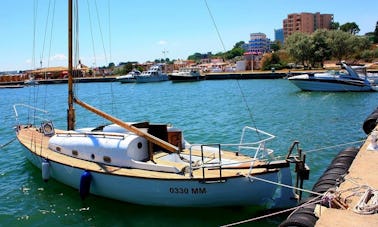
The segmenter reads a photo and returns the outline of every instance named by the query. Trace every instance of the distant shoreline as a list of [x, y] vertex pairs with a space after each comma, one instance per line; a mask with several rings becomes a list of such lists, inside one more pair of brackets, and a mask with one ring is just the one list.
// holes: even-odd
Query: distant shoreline
[[[253, 71], [227, 72], [208, 73], [204, 73], [205, 80], [232, 79], [278, 79], [285, 78], [289, 73], [293, 75], [312, 73], [324, 72], [325, 70], [320, 69], [316, 70], [292, 70], [284, 69], [286, 70], [266, 71], [261, 71], [257, 70]], [[103, 77], [82, 77], [74, 79], [75, 83], [83, 83], [106, 82], [116, 82], [116, 76], [107, 76]], [[51, 79], [35, 80], [40, 84], [63, 84], [68, 83], [68, 79]], [[5, 82], [0, 82], [0, 86], [19, 85], [25, 85], [24, 81], [9, 81]], [[378, 72], [377, 70], [369, 70], [369, 72]]]

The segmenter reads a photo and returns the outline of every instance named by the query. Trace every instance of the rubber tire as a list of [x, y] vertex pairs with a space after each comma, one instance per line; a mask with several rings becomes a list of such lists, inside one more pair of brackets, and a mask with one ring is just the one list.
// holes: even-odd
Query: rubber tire
[[288, 227], [292, 226], [301, 227], [314, 227], [318, 219], [314, 214], [302, 213], [297, 213], [299, 214], [294, 216], [294, 214], [284, 221], [278, 226], [283, 227]]
[[333, 184], [328, 184], [324, 183], [324, 184], [317, 185], [317, 187], [315, 187], [311, 190], [314, 192], [316, 192], [322, 194], [329, 190], [330, 188], [334, 188], [336, 186]]

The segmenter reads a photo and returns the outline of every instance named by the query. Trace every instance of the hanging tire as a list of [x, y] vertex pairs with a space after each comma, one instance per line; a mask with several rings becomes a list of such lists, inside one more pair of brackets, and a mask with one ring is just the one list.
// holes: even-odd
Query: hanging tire
[[307, 213], [303, 212], [303, 213], [298, 211], [280, 224], [279, 226], [282, 227], [296, 226], [299, 227], [314, 227], [318, 219], [312, 211], [312, 214]]
[[316, 188], [313, 188], [312, 191], [318, 193], [322, 194], [328, 191], [329, 189], [337, 187], [334, 185], [336, 184], [323, 184], [316, 186]]
[[324, 180], [320, 180], [313, 186], [313, 190], [312, 191], [314, 191], [314, 189], [320, 185], [324, 184], [335, 185], [335, 186], [340, 182], [335, 179], [326, 179]]
[[338, 174], [324, 174], [323, 176], [318, 179], [318, 181], [313, 185], [319, 184], [317, 183], [323, 181], [328, 180], [332, 180], [336, 182], [340, 182], [342, 179], [342, 177]]
[[338, 167], [334, 167], [336, 168], [329, 169], [324, 173], [329, 173], [329, 174], [333, 173], [335, 174], [339, 174], [340, 176], [346, 173], [347, 171], [346, 169]]
[[347, 147], [347, 148], [340, 152], [339, 154], [349, 153], [353, 153], [357, 154], [359, 152], [359, 148], [355, 147]]
[[364, 131], [367, 135], [371, 133], [374, 128], [375, 128], [377, 124], [378, 114], [378, 108], [376, 108], [365, 120], [363, 124], [363, 129]]
[[333, 160], [330, 164], [331, 165], [336, 162], [341, 161], [346, 161], [352, 163], [355, 158], [355, 156], [350, 156], [345, 155], [338, 157]]
[[[348, 172], [350, 166], [353, 161], [359, 150], [358, 148], [352, 147], [348, 147], [339, 153], [332, 161], [329, 166], [319, 178], [317, 182], [314, 185], [312, 191], [317, 193], [322, 194], [326, 192], [330, 189], [335, 187], [339, 182], [343, 180], [342, 176]], [[279, 226], [284, 227], [294, 226], [301, 227], [314, 227], [318, 218], [315, 216], [314, 211], [316, 205], [317, 204], [313, 203], [306, 206], [298, 209], [292, 213], [286, 220], [282, 222]], [[313, 194], [301, 202], [300, 205], [310, 201], [319, 195]]]
[[340, 160], [336, 162], [331, 164], [327, 169], [325, 173], [329, 170], [333, 169], [334, 168], [340, 168], [346, 170], [348, 170], [352, 162], [353, 161], [345, 160]]

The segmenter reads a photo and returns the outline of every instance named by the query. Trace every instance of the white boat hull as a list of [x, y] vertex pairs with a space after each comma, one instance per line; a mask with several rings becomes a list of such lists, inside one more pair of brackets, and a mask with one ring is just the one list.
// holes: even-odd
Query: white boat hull
[[167, 77], [169, 76], [165, 74], [160, 74], [162, 75], [154, 76], [136, 76], [136, 82], [139, 83], [158, 82], [162, 81], [166, 81], [170, 78]]
[[341, 81], [337, 82], [333, 81], [327, 81], [325, 80], [321, 81], [309, 80], [291, 79], [290, 82], [291, 82], [296, 86], [302, 90], [305, 91], [328, 91], [332, 92], [345, 91], [370, 91], [372, 90], [371, 86], [369, 86], [362, 84], [355, 84], [345, 83]]
[[[144, 205], [170, 206], [177, 207], [204, 207], [227, 206], [243, 206], [254, 205], [266, 207], [272, 204], [277, 186], [257, 180], [252, 180], [248, 177], [242, 176], [228, 179], [223, 182], [203, 182], [199, 180], [192, 180], [188, 179], [182, 180], [174, 179], [170, 180], [164, 179], [148, 179], [144, 178], [123, 176], [96, 172], [91, 172], [92, 179], [90, 187], [90, 193], [96, 195], [121, 201]], [[50, 176], [60, 182], [74, 188], [79, 189], [81, 176], [85, 170], [76, 167], [65, 165], [61, 163], [49, 161], [50, 165]], [[44, 159], [33, 153], [26, 151], [27, 157], [36, 167], [41, 168]], [[271, 173], [256, 176], [267, 180], [277, 182], [279, 170]], [[285, 201], [287, 206], [294, 204], [287, 204], [291, 201]], [[290, 202], [295, 203], [295, 201]]]

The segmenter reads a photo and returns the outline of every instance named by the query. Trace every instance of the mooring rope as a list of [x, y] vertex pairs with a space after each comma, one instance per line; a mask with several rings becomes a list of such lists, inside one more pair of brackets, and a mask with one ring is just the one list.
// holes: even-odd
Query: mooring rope
[[332, 148], [340, 147], [352, 144], [361, 143], [365, 142], [367, 140], [366, 139], [362, 140], [356, 141], [340, 144], [335, 145], [321, 148], [317, 149], [309, 150], [305, 151], [306, 153], [307, 154], [312, 152], [324, 150]]
[[347, 181], [351, 182], [353, 184], [357, 186], [355, 187], [350, 188], [340, 191], [340, 193], [344, 193], [350, 191], [354, 192], [353, 193], [347, 196], [346, 196], [344, 200], [346, 200], [351, 197], [356, 196], [360, 196], [359, 200], [353, 208], [353, 212], [364, 215], [373, 214], [378, 212], [378, 190], [366, 184], [362, 184], [362, 185], [357, 182], [352, 178], [345, 177], [344, 179]]
[[256, 180], [262, 181], [267, 183], [274, 184], [279, 186], [288, 188], [301, 191], [316, 195], [320, 196], [324, 194], [322, 193], [318, 193], [310, 190], [298, 188], [293, 186], [287, 185], [280, 183], [264, 179], [250, 175], [246, 176], [249, 178], [252, 178]]
[[6, 143], [2, 145], [0, 145], [0, 149], [1, 149], [10, 144], [17, 139], [16, 138], [15, 136], [14, 138], [9, 141]]
[[220, 227], [226, 227], [238, 225], [248, 223], [246, 222], [251, 222], [263, 219], [277, 215], [289, 212], [289, 211], [293, 211], [294, 214], [294, 211], [306, 206], [317, 203], [318, 202], [317, 200], [321, 197], [319, 196], [318, 196], [299, 206], [294, 207], [283, 210], [276, 212], [268, 214], [253, 218], [237, 222], [229, 224], [223, 225]]

